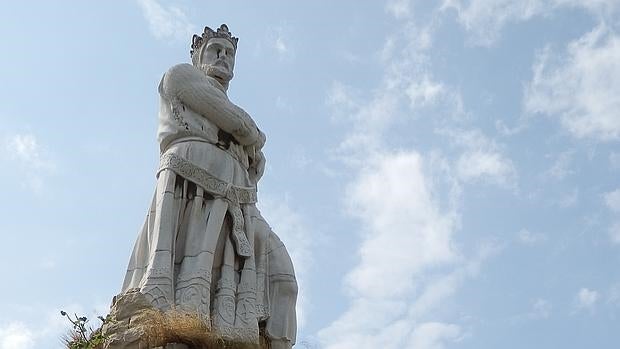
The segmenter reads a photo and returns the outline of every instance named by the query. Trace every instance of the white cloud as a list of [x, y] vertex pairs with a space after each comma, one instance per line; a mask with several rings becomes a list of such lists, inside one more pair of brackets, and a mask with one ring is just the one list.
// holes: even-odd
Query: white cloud
[[293, 107], [287, 99], [281, 96], [277, 96], [276, 99], [275, 103], [275, 107], [280, 110], [291, 113], [294, 110]]
[[515, 173], [514, 168], [511, 161], [504, 158], [501, 154], [494, 152], [488, 152], [480, 150], [465, 152], [459, 159], [457, 165], [457, 169], [460, 177], [465, 181], [488, 178], [501, 184], [508, 184]]
[[[368, 229], [360, 250], [361, 263], [348, 275], [348, 285], [356, 294], [366, 297], [395, 297], [410, 293], [414, 286], [413, 276], [425, 268], [455, 260], [455, 252], [451, 244], [451, 238], [455, 218], [441, 213], [433, 193], [432, 183], [425, 177], [423, 160], [420, 155], [414, 152], [381, 156], [371, 161], [377, 165], [370, 165], [364, 169], [360, 177], [350, 187], [347, 196], [351, 212], [361, 220]], [[410, 253], [414, 247], [418, 253]], [[392, 270], [387, 275], [385, 270]]]
[[547, 300], [539, 298], [535, 300], [532, 306], [532, 310], [530, 314], [531, 319], [532, 318], [541, 319], [546, 319], [550, 317], [552, 310], [552, 304]]
[[609, 161], [611, 168], [616, 170], [620, 169], [620, 153], [613, 152], [609, 154]]
[[163, 5], [156, 0], [137, 0], [142, 10], [143, 14], [149, 25], [150, 32], [158, 39], [163, 40], [168, 40], [172, 39], [184, 41], [189, 41], [194, 31], [194, 26], [190, 21], [187, 14], [179, 7], [172, 5]]
[[616, 284], [612, 284], [609, 290], [608, 295], [607, 301], [611, 304], [616, 306], [620, 306], [620, 283], [614, 283]]
[[580, 138], [590, 138], [602, 141], [620, 140], [620, 118], [617, 113], [620, 108], [620, 38], [607, 28], [602, 25], [577, 40], [570, 43], [563, 55], [558, 54], [548, 47], [539, 54], [533, 68], [533, 78], [526, 88], [524, 100], [525, 110], [530, 113], [546, 115], [552, 118], [557, 118], [563, 126], [574, 136]]
[[579, 189], [576, 187], [570, 191], [563, 193], [563, 195], [556, 201], [557, 205], [563, 208], [566, 208], [573, 207], [577, 204], [579, 197]]
[[521, 243], [529, 245], [533, 245], [542, 242], [546, 240], [546, 236], [542, 234], [538, 233], [534, 233], [526, 229], [521, 229], [517, 234], [518, 239]]
[[509, 24], [523, 22], [539, 16], [549, 16], [555, 11], [570, 8], [583, 9], [601, 20], [617, 11], [620, 7], [620, 3], [616, 0], [525, 0], [521, 1], [507, 0], [444, 0], [440, 7], [442, 11], [452, 10], [456, 12], [458, 21], [470, 35], [469, 42], [475, 45], [488, 46], [493, 44], [500, 38], [503, 27]]
[[352, 88], [338, 81], [333, 81], [327, 94], [327, 105], [333, 107], [334, 114], [339, 117], [345, 117], [350, 118], [358, 109], [360, 104], [359, 97], [355, 95], [357, 93]]
[[476, 255], [468, 259], [460, 258], [457, 268], [447, 268], [447, 272], [434, 274], [428, 272], [422, 275], [426, 276], [420, 281], [420, 292], [416, 293], [415, 300], [410, 304], [408, 316], [412, 319], [421, 319], [430, 314], [436, 309], [441, 306], [443, 302], [454, 294], [462, 283], [468, 278], [474, 277], [478, 275], [481, 266], [487, 259], [501, 251], [503, 247], [493, 242], [487, 242], [479, 246]]
[[452, 143], [463, 148], [463, 152], [456, 161], [456, 168], [457, 174], [463, 182], [485, 181], [507, 187], [514, 188], [516, 185], [517, 173], [514, 165], [511, 159], [504, 155], [500, 146], [486, 136], [479, 130], [474, 129], [472, 130], [440, 130], [439, 133], [447, 136]]
[[616, 0], [589, 0], [585, 1], [581, 0], [552, 0], [551, 3], [557, 7], [563, 6], [573, 8], [581, 8], [586, 10], [599, 17], [603, 18], [608, 15], [615, 13], [620, 7], [620, 3]]
[[609, 228], [609, 236], [612, 243], [616, 244], [620, 244], [620, 222], [614, 222]]
[[[620, 214], [620, 189], [618, 189], [605, 193], [603, 196], [604, 201], [609, 210], [616, 214]], [[612, 225], [608, 228], [608, 232], [611, 242], [615, 244], [620, 244], [620, 221], [617, 220], [611, 224]]]
[[525, 21], [538, 14], [543, 11], [543, 1], [537, 0], [514, 1], [512, 0], [472, 0], [468, 1], [460, 0], [445, 0], [442, 5], [441, 9], [446, 10], [451, 9], [456, 11], [460, 23], [471, 35], [471, 43], [479, 45], [492, 45], [498, 38], [504, 25], [511, 22]]
[[274, 43], [274, 47], [278, 53], [283, 54], [287, 53], [289, 49], [288, 48], [287, 44], [285, 43], [283, 38], [280, 36], [281, 37], [277, 37]]
[[563, 152], [558, 155], [555, 161], [551, 167], [545, 171], [544, 176], [556, 180], [560, 180], [575, 172], [571, 169], [571, 165], [573, 153], [574, 152], [568, 151], [567, 152]]
[[441, 94], [445, 93], [445, 88], [443, 84], [435, 82], [431, 80], [426, 76], [419, 81], [415, 81], [410, 84], [406, 91], [407, 95], [410, 99], [412, 110], [419, 106], [425, 106], [434, 103]]
[[19, 322], [12, 322], [4, 326], [0, 327], [0, 349], [27, 349], [34, 348], [35, 340], [35, 333], [23, 323]]
[[51, 258], [48, 257], [48, 258], [41, 259], [38, 263], [38, 267], [44, 270], [51, 270], [56, 268], [57, 266], [57, 262], [55, 259]]
[[392, 89], [383, 89], [376, 92], [372, 97], [372, 102], [365, 104], [354, 89], [340, 82], [333, 82], [328, 94], [326, 103], [332, 108], [335, 121], [344, 121], [349, 125], [347, 134], [338, 147], [337, 152], [347, 164], [364, 164], [369, 155], [378, 152], [383, 146], [383, 140], [382, 136], [397, 114], [398, 102], [401, 96], [390, 93]]
[[43, 188], [45, 177], [55, 172], [57, 167], [44, 147], [41, 146], [37, 138], [33, 134], [28, 133], [24, 134], [15, 134], [4, 139], [3, 145], [0, 149], [0, 156], [5, 158], [12, 164], [7, 167], [20, 174], [24, 185], [28, 187], [33, 191], [38, 192]]
[[30, 134], [16, 134], [6, 140], [6, 150], [10, 157], [17, 160], [31, 168], [38, 170], [49, 168], [54, 166], [48, 161], [43, 158], [41, 148], [38, 141], [34, 135]]
[[459, 326], [452, 324], [447, 324], [435, 322], [427, 322], [419, 325], [414, 331], [411, 337], [411, 342], [410, 347], [417, 349], [441, 349], [445, 348], [444, 342], [448, 341], [458, 341], [462, 335], [462, 331]]
[[[429, 163], [418, 153], [412, 151], [377, 155], [361, 171], [360, 176], [349, 186], [346, 198], [350, 212], [360, 219], [363, 227], [362, 236], [363, 240], [359, 251], [360, 263], [346, 276], [346, 286], [352, 301], [350, 308], [328, 327], [319, 333], [327, 349], [370, 348], [401, 348], [421, 339], [417, 336], [415, 331], [427, 331], [419, 322], [419, 318], [437, 305], [437, 301], [451, 295], [459, 284], [461, 273], [441, 275], [428, 279], [437, 267], [452, 265], [459, 257], [453, 245], [452, 235], [458, 220], [453, 212], [444, 212], [440, 209], [432, 182], [427, 175]], [[435, 343], [440, 343], [444, 337], [437, 335]]]
[[[0, 349], [26, 349], [55, 348], [60, 345], [61, 338], [70, 333], [72, 326], [67, 319], [60, 314], [60, 308], [49, 308], [34, 301], [28, 304], [11, 304], [1, 316], [0, 321]], [[89, 303], [95, 305], [91, 311], [85, 311], [83, 306], [76, 304], [71, 304], [62, 307], [68, 314], [88, 317], [87, 327], [97, 328], [101, 323], [96, 316], [107, 314], [110, 305], [106, 302], [95, 301]]]
[[599, 298], [599, 294], [597, 291], [586, 288], [579, 289], [576, 299], [576, 305], [578, 309], [593, 311], [595, 305]]
[[293, 41], [290, 38], [290, 29], [285, 26], [276, 26], [269, 28], [265, 34], [263, 39], [257, 42], [257, 54], [262, 51], [263, 47], [275, 53], [279, 59], [290, 59], [294, 57], [295, 53]]
[[604, 200], [608, 208], [614, 212], [619, 213], [620, 213], [620, 188], [615, 190], [604, 194]]
[[386, 5], [386, 11], [392, 15], [396, 18], [404, 18], [408, 17], [411, 13], [411, 4], [410, 0], [389, 0]]

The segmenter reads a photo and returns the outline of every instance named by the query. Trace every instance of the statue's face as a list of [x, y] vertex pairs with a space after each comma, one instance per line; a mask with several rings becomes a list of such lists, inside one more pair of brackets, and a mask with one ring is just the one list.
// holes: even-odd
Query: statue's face
[[235, 60], [235, 49], [233, 45], [229, 40], [222, 38], [212, 38], [207, 43], [204, 49], [202, 59], [202, 66], [206, 73], [208, 75], [224, 82], [228, 82], [232, 79]]

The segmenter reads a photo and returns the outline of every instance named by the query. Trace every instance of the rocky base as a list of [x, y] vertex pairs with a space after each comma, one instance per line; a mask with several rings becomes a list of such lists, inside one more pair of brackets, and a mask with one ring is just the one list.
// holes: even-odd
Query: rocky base
[[260, 343], [248, 343], [236, 341], [211, 332], [209, 326], [197, 314], [185, 313], [174, 311], [163, 312], [153, 308], [144, 296], [137, 290], [130, 290], [125, 294], [115, 297], [107, 320], [101, 330], [106, 339], [104, 349], [214, 349], [218, 348], [235, 349], [269, 349], [270, 345], [264, 336], [260, 336]]

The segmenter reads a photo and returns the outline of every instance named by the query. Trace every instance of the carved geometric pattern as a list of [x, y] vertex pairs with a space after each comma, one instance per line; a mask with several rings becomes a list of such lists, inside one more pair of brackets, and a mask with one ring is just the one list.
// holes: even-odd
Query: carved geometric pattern
[[251, 204], [257, 202], [257, 195], [256, 188], [252, 187], [246, 187], [234, 186], [209, 174], [206, 170], [173, 153], [165, 153], [161, 156], [158, 173], [165, 169], [169, 169], [190, 180], [201, 186], [212, 195], [226, 198], [233, 203], [242, 204]]
[[165, 310], [169, 309], [170, 305], [170, 298], [171, 294], [169, 285], [152, 285], [146, 285], [142, 287], [141, 291], [144, 295], [147, 300], [156, 308], [161, 310]]
[[256, 313], [256, 317], [260, 319], [265, 319], [269, 317], [269, 309], [262, 303], [258, 303], [257, 301], [257, 304], [255, 306]]
[[180, 108], [182, 108], [181, 101], [177, 98], [172, 98], [170, 105], [171, 109], [172, 115], [177, 124], [182, 127], [186, 130], [189, 131], [189, 125], [184, 119], [180, 111]]
[[246, 235], [244, 231], [244, 219], [242, 211], [239, 206], [235, 205], [229, 205], [229, 211], [232, 217], [232, 237], [234, 241], [237, 248], [237, 252], [240, 256], [245, 257], [249, 257], [251, 254], [251, 247]]
[[244, 328], [230, 327], [226, 326], [224, 327], [219, 327], [215, 329], [218, 334], [227, 339], [240, 342], [249, 343], [258, 343], [259, 339], [259, 332], [258, 328]]
[[196, 312], [203, 318], [208, 319], [210, 315], [209, 307], [210, 305], [210, 297], [211, 273], [205, 269], [201, 269], [187, 273], [178, 276], [175, 294], [175, 303], [178, 308], [187, 311]]

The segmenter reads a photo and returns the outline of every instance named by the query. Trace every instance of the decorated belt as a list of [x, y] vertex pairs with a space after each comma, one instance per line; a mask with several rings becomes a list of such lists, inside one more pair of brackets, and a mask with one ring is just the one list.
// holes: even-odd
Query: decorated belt
[[255, 187], [247, 187], [235, 186], [210, 174], [204, 169], [194, 164], [180, 156], [172, 153], [163, 153], [160, 158], [160, 162], [158, 173], [166, 169], [172, 170], [179, 175], [195, 183], [201, 187], [207, 192], [215, 197], [222, 198], [229, 202], [228, 210], [232, 217], [232, 236], [237, 248], [237, 253], [243, 257], [249, 257], [251, 254], [251, 247], [244, 230], [244, 220], [243, 213], [240, 207], [241, 204], [252, 204], [257, 202], [257, 192]]

